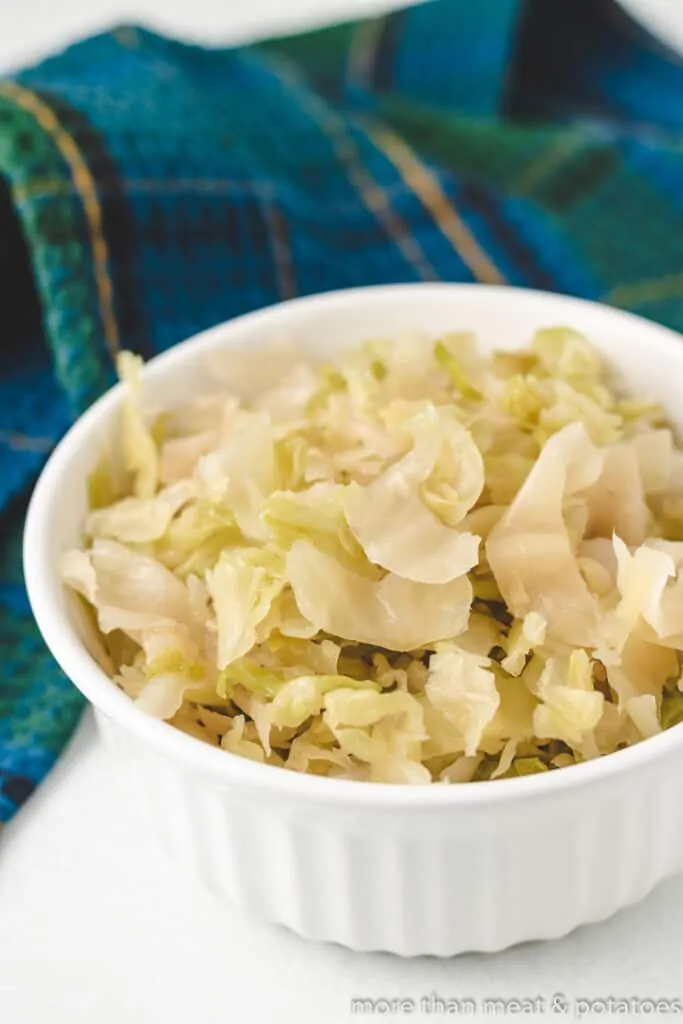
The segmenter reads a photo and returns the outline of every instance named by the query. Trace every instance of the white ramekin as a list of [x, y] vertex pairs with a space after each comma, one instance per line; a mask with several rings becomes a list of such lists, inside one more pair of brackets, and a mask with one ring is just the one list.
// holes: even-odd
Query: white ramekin
[[[123, 390], [116, 386], [74, 425], [51, 457], [34, 492], [25, 529], [25, 576], [36, 620], [57, 662], [92, 703], [103, 735], [120, 751], [120, 770], [132, 773], [133, 787], [183, 871], [258, 914], [309, 937], [335, 941], [360, 950], [385, 950], [407, 955], [496, 950], [522, 941], [560, 936], [584, 922], [600, 920], [645, 895], [659, 881], [683, 866], [683, 726], [678, 726], [635, 747], [587, 764], [545, 775], [473, 785], [391, 786], [325, 779], [256, 764], [205, 745], [136, 709], [100, 669], [56, 569], [59, 552], [78, 541], [86, 504], [84, 479], [98, 457], [100, 438], [114, 428]], [[677, 334], [631, 315], [570, 298], [506, 288], [442, 284], [367, 288], [290, 301], [219, 326], [154, 359], [144, 370], [145, 395], [154, 404], [171, 404], [207, 384], [205, 357], [222, 347], [255, 345], [288, 334], [315, 351], [330, 353], [342, 345], [417, 328], [430, 332], [475, 329], [483, 346], [518, 348], [540, 326], [567, 324], [587, 333], [633, 388], [659, 397], [677, 428], [682, 428], [683, 347]]]

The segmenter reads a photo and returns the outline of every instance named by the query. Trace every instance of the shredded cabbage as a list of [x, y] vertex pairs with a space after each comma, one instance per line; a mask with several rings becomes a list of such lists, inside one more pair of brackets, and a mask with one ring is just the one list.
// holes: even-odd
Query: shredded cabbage
[[83, 545], [62, 555], [62, 579], [90, 609], [100, 661], [139, 709], [229, 753], [288, 770], [372, 782], [453, 785], [549, 772], [609, 753], [683, 722], [683, 455], [655, 402], [620, 396], [597, 350], [568, 326], [539, 330], [525, 350], [481, 355], [471, 334], [456, 331], [429, 341], [414, 334], [345, 351], [334, 364], [318, 363], [281, 338], [272, 350], [235, 351], [213, 359], [214, 390], [159, 413], [143, 406], [139, 357], [123, 352], [117, 366], [127, 389], [120, 425], [90, 476]]

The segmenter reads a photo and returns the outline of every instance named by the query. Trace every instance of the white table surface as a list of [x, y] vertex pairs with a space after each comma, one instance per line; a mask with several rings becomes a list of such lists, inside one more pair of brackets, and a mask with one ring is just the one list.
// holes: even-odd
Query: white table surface
[[[117, 779], [116, 762], [98, 740], [88, 716], [67, 755], [35, 797], [6, 828], [0, 840], [0, 1021], [4, 1024], [290, 1024], [346, 1024], [361, 1017], [350, 1012], [352, 997], [413, 998], [418, 1006], [413, 1014], [377, 1015], [392, 1021], [450, 1019], [422, 1013], [418, 1001], [436, 991], [442, 998], [472, 998], [481, 1006], [485, 997], [534, 998], [561, 992], [570, 1000], [601, 997], [683, 999], [683, 877], [666, 882], [642, 904], [601, 925], [581, 929], [562, 941], [522, 946], [494, 956], [403, 960], [390, 955], [357, 954], [338, 947], [307, 942], [279, 927], [257, 922], [176, 874], [172, 863], [159, 853], [148, 822], [131, 808], [125, 784]], [[551, 1013], [526, 1019], [557, 1019]], [[486, 1019], [482, 1013], [466, 1019]]]
[[[179, 877], [157, 849], [146, 822], [131, 807], [108, 752], [100, 745], [88, 716], [69, 751], [50, 778], [0, 837], [0, 1024], [251, 1024], [341, 1024], [359, 1018], [350, 1012], [352, 997], [414, 1000], [415, 1012], [383, 1016], [387, 1019], [435, 1020], [420, 1010], [420, 997], [471, 998], [482, 1010], [485, 997], [548, 998], [560, 991], [571, 1000], [601, 997], [683, 999], [683, 877], [665, 883], [641, 905], [602, 925], [586, 928], [559, 942], [521, 947], [495, 956], [469, 956], [449, 961], [426, 959], [406, 961], [387, 955], [355, 954], [337, 947], [310, 944], [277, 927], [257, 922]], [[218, 0], [138, 0], [132, 7], [113, 0], [0, 0], [0, 69], [9, 68], [102, 25], [137, 16], [172, 31], [215, 42], [381, 8], [382, 0]], [[668, 11], [683, 33], [683, 0], [629, 0], [630, 6]], [[558, 1019], [548, 1011], [532, 1019]], [[466, 1019], [489, 1019], [480, 1012]]]

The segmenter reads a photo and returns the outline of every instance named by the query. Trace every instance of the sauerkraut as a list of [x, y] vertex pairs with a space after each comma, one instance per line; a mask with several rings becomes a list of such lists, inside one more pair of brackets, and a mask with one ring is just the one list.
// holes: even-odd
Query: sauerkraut
[[124, 352], [118, 370], [128, 389], [120, 427], [91, 476], [83, 547], [63, 554], [63, 579], [91, 607], [113, 681], [144, 711], [228, 752], [289, 770], [384, 783], [461, 783], [553, 771], [633, 744], [683, 720], [683, 454], [655, 401], [624, 396], [591, 343], [568, 327], [540, 330], [524, 350], [482, 355], [470, 335], [371, 341], [325, 364], [283, 344], [268, 352], [230, 352], [215, 361], [215, 388], [179, 407], [153, 410], [143, 404], [139, 358]]

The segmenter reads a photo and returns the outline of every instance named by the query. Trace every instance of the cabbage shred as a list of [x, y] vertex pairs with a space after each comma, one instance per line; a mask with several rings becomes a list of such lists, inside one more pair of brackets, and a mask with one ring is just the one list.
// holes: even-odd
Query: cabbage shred
[[372, 342], [344, 353], [334, 365], [319, 363], [284, 345], [264, 352], [227, 353], [216, 362], [214, 390], [162, 414], [143, 406], [139, 359], [125, 352], [118, 367], [128, 389], [120, 430], [88, 482], [92, 509], [84, 525], [84, 546], [63, 555], [63, 579], [94, 609], [106, 666], [116, 683], [142, 710], [230, 753], [296, 771], [375, 782], [457, 784], [548, 772], [613, 752], [683, 721], [683, 455], [655, 402], [622, 397], [597, 352], [582, 335], [563, 327], [539, 331], [525, 350], [483, 356], [469, 334]]

